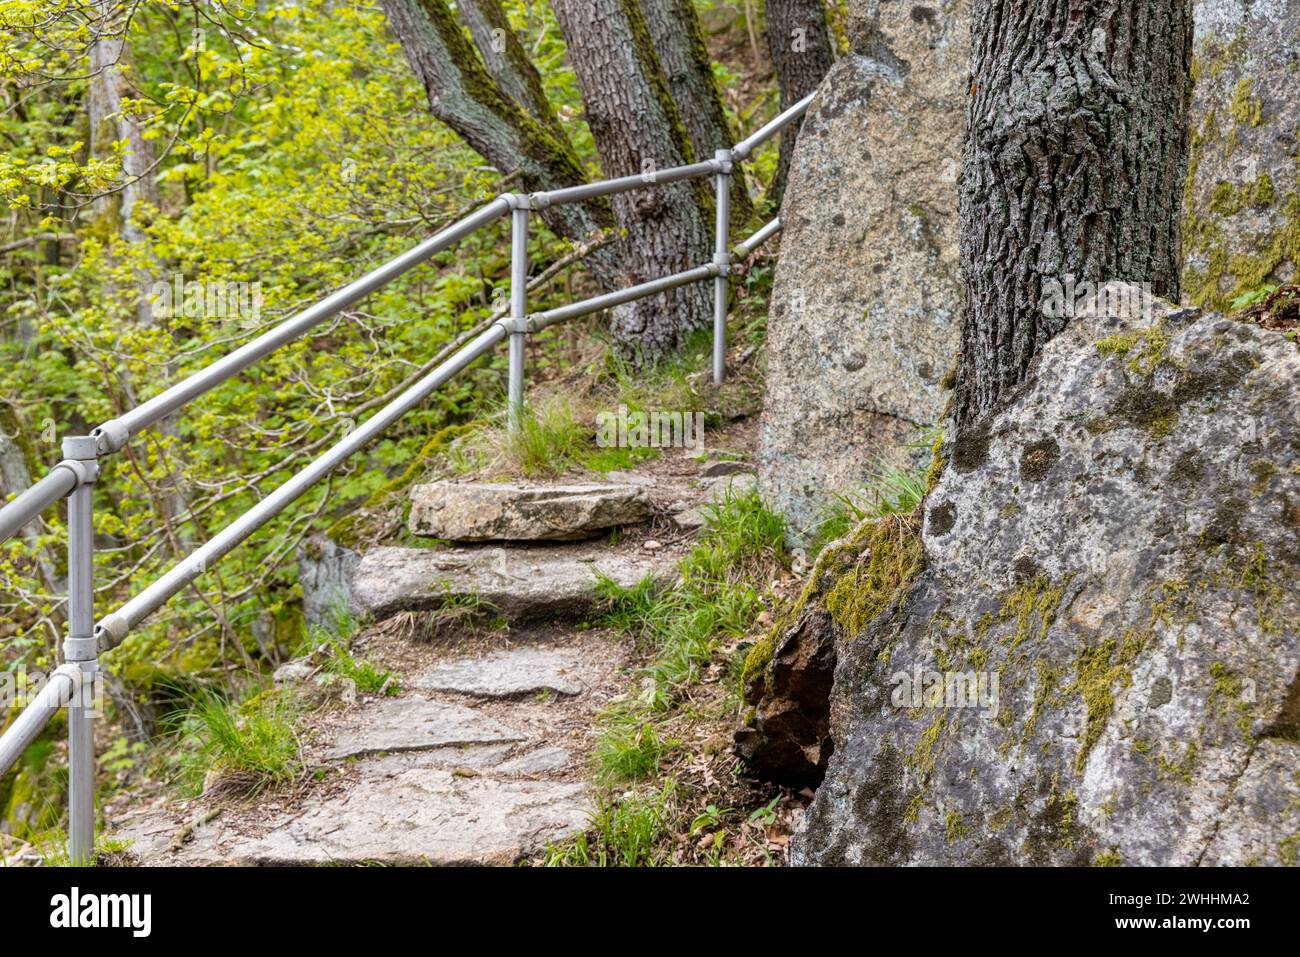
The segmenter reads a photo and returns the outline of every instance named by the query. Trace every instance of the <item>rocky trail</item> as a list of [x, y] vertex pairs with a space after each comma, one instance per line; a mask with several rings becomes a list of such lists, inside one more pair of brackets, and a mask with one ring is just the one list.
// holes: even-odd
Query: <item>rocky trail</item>
[[[704, 524], [705, 505], [754, 482], [745, 465], [728, 457], [697, 462], [695, 454], [673, 451], [637, 473], [612, 473], [596, 484], [437, 483], [413, 487], [408, 531], [433, 542], [429, 547], [376, 546], [360, 553], [323, 540], [314, 542], [301, 566], [309, 621], [342, 602], [364, 627], [353, 644], [354, 653], [381, 662], [397, 674], [398, 694], [356, 695], [315, 709], [303, 737], [304, 774], [294, 788], [242, 799], [223, 796], [219, 780], [188, 802], [160, 795], [147, 805], [127, 794], [105, 806], [107, 836], [126, 845], [125, 854], [142, 864], [359, 864], [363, 863], [512, 864], [587, 829], [591, 809], [591, 761], [598, 711], [636, 686], [630, 638], [599, 625], [598, 574], [630, 587], [650, 574], [668, 582], [694, 533]], [[274, 679], [312, 692], [318, 668], [310, 657], [281, 666]]]

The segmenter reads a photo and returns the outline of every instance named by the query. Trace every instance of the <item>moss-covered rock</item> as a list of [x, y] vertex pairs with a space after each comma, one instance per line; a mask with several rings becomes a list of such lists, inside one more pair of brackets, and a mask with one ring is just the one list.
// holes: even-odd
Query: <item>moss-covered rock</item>
[[746, 709], [744, 724], [736, 733], [736, 750], [754, 772], [767, 779], [792, 784], [815, 784], [820, 781], [831, 753], [829, 701], [839, 645], [861, 633], [867, 625], [890, 608], [923, 568], [919, 508], [916, 515], [863, 520], [848, 536], [827, 546], [820, 554], [799, 597], [781, 612], [769, 632], [748, 651], [742, 673]]
[[[829, 719], [833, 755], [792, 855], [800, 863], [1157, 865], [1285, 863], [1300, 842], [1300, 543], [1286, 517], [1300, 498], [1300, 353], [1283, 333], [1157, 302], [1152, 314], [1093, 305], [1045, 347], [1024, 390], [975, 437], [953, 436], [952, 463], [926, 498], [922, 572], [893, 596], [885, 613], [833, 617], [823, 606], [845, 579], [842, 565], [827, 568], [805, 607], [821, 608], [838, 638]], [[916, 679], [936, 675], [934, 694], [903, 694]], [[990, 694], [953, 695], [962, 688], [987, 688]], [[771, 661], [780, 661], [784, 638], [776, 639]]]
[[1184, 297], [1192, 303], [1219, 309], [1230, 309], [1234, 300], [1267, 286], [1294, 282], [1300, 265], [1300, 149], [1297, 145], [1297, 117], [1300, 113], [1300, 74], [1295, 66], [1300, 52], [1300, 3], [1243, 4], [1234, 0], [1200, 0], [1197, 5], [1189, 168], [1184, 200]]

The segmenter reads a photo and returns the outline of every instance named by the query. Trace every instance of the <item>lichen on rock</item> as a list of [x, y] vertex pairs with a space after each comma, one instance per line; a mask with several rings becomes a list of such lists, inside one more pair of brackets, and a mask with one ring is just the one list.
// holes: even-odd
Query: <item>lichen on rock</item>
[[[832, 622], [823, 602], [840, 577], [828, 573], [802, 614], [812, 624], [820, 613], [838, 638], [828, 717], [833, 756], [793, 847], [794, 862], [817, 864], [1284, 864], [1300, 837], [1300, 544], [1285, 516], [1300, 496], [1300, 353], [1283, 333], [1157, 302], [1149, 314], [1119, 307], [1111, 297], [1089, 307], [1043, 349], [1024, 389], [975, 436], [956, 437], [950, 463], [924, 504], [923, 569], [892, 601], [887, 613]], [[983, 678], [991, 694], [964, 700], [947, 693], [953, 678]], [[899, 695], [914, 674], [943, 676], [935, 695]]]
[[1196, 24], [1189, 164], [1183, 211], [1183, 294], [1190, 303], [1225, 310], [1238, 297], [1296, 280], [1300, 266], [1300, 143], [1295, 118], [1300, 110], [1300, 79], [1295, 62], [1300, 50], [1300, 2], [1242, 4], [1239, 0], [1199, 0], [1195, 13]]

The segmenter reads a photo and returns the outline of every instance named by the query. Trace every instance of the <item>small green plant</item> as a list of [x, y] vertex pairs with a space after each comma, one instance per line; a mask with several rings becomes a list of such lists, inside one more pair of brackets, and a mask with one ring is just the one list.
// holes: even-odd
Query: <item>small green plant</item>
[[688, 554], [682, 564], [683, 579], [687, 587], [706, 590], [731, 582], [753, 580], [755, 571], [764, 565], [789, 560], [784, 544], [785, 520], [766, 506], [756, 489], [736, 491], [729, 487], [721, 501], [705, 506], [706, 528], [700, 541]]
[[910, 515], [925, 497], [926, 488], [924, 471], [906, 470], [882, 464], [860, 492], [849, 494], [837, 494], [831, 503], [824, 507], [814, 527], [812, 553], [817, 554], [827, 545], [843, 537], [867, 519], [879, 519], [891, 515]]
[[689, 829], [690, 835], [695, 835], [707, 830], [711, 831], [722, 828], [725, 815], [734, 813], [734, 808], [719, 808], [714, 804], [709, 804], [702, 812], [693, 819]]
[[172, 719], [173, 732], [182, 751], [182, 781], [194, 794], [213, 786], [223, 793], [251, 796], [265, 789], [286, 786], [302, 774], [301, 745], [296, 729], [300, 708], [288, 694], [272, 690], [259, 690], [239, 704], [212, 691], [198, 691], [192, 696], [188, 708]]
[[343, 642], [333, 638], [328, 644], [330, 654], [326, 659], [324, 666], [326, 672], [351, 681], [358, 692], [365, 694], [383, 694], [394, 696], [400, 693], [400, 685], [393, 673], [381, 668], [366, 660], [358, 660]]
[[565, 844], [548, 846], [544, 859], [545, 866], [573, 866], [624, 867], [653, 866], [664, 863], [663, 852], [659, 849], [666, 832], [677, 785], [675, 780], [669, 779], [659, 791], [648, 794], [608, 795], [600, 797], [592, 816], [588, 832]]
[[1267, 284], [1259, 288], [1245, 292], [1230, 301], [1230, 310], [1235, 312], [1248, 308], [1262, 301], [1277, 290], [1278, 286], [1274, 284]]
[[421, 613], [412, 619], [414, 636], [421, 640], [432, 641], [463, 631], [476, 636], [480, 628], [498, 629], [505, 626], [505, 621], [495, 604], [481, 596], [477, 590], [455, 591], [447, 580], [439, 579], [433, 583], [432, 590], [440, 596], [436, 607]]
[[748, 823], [762, 827], [772, 826], [777, 820], [776, 808], [782, 798], [778, 795], [767, 804], [754, 810], [748, 817]]
[[350, 609], [343, 603], [336, 603], [326, 612], [320, 625], [306, 629], [304, 644], [298, 649], [298, 653], [322, 661], [320, 668], [325, 674], [351, 681], [358, 693], [398, 695], [400, 687], [394, 674], [365, 660], [358, 659], [351, 651], [351, 641], [358, 629]]
[[648, 721], [639, 719], [636, 715], [613, 711], [602, 716], [603, 731], [598, 741], [595, 753], [598, 780], [605, 784], [641, 780], [655, 772], [665, 746], [654, 726]]

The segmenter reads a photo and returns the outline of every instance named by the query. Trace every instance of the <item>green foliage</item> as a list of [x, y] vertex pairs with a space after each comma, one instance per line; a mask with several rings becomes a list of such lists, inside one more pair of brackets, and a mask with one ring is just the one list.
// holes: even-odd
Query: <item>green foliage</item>
[[1234, 312], [1248, 308], [1262, 301], [1278, 289], [1277, 284], [1266, 284], [1258, 288], [1243, 293], [1232, 299], [1229, 305], [1230, 310]]
[[699, 680], [703, 668], [711, 661], [722, 637], [742, 637], [762, 607], [760, 596], [751, 583], [761, 571], [785, 559], [782, 519], [766, 507], [756, 491], [728, 495], [710, 512], [703, 536], [681, 563], [683, 581], [680, 587], [665, 588], [650, 577], [627, 589], [607, 578], [598, 579], [597, 587], [607, 604], [602, 622], [632, 636], [651, 650], [650, 661], [643, 667], [639, 693], [609, 708], [600, 718], [602, 733], [596, 750], [599, 773], [605, 782], [640, 779], [653, 773], [668, 743], [654, 725], [672, 710], [682, 690]]
[[927, 492], [927, 479], [925, 473], [903, 469], [881, 463], [872, 479], [856, 494], [836, 494], [832, 502], [824, 508], [814, 526], [812, 555], [818, 554], [827, 544], [842, 538], [867, 519], [878, 519], [893, 515], [903, 516], [912, 514]]
[[659, 846], [667, 831], [671, 803], [678, 789], [675, 780], [669, 779], [659, 791], [648, 794], [602, 795], [592, 816], [590, 830], [567, 844], [548, 846], [545, 857], [545, 866], [616, 866], [625, 867], [652, 866], [664, 863]]
[[784, 518], [768, 508], [755, 488], [739, 493], [729, 487], [721, 501], [704, 506], [707, 523], [703, 538], [688, 554], [682, 565], [682, 575], [688, 587], [703, 591], [715, 590], [729, 583], [752, 579], [752, 572], [761, 565], [787, 561], [788, 556], [784, 544]]
[[296, 728], [300, 714], [300, 705], [286, 693], [270, 690], [260, 690], [239, 703], [211, 691], [201, 691], [192, 696], [186, 709], [173, 717], [171, 722], [181, 757], [182, 783], [195, 794], [214, 787], [224, 792], [250, 796], [265, 789], [287, 786], [302, 774], [301, 745]]
[[634, 714], [612, 712], [606, 719], [595, 753], [598, 780], [605, 784], [639, 780], [651, 776], [658, 768], [659, 760], [664, 750], [664, 744], [653, 724]]

